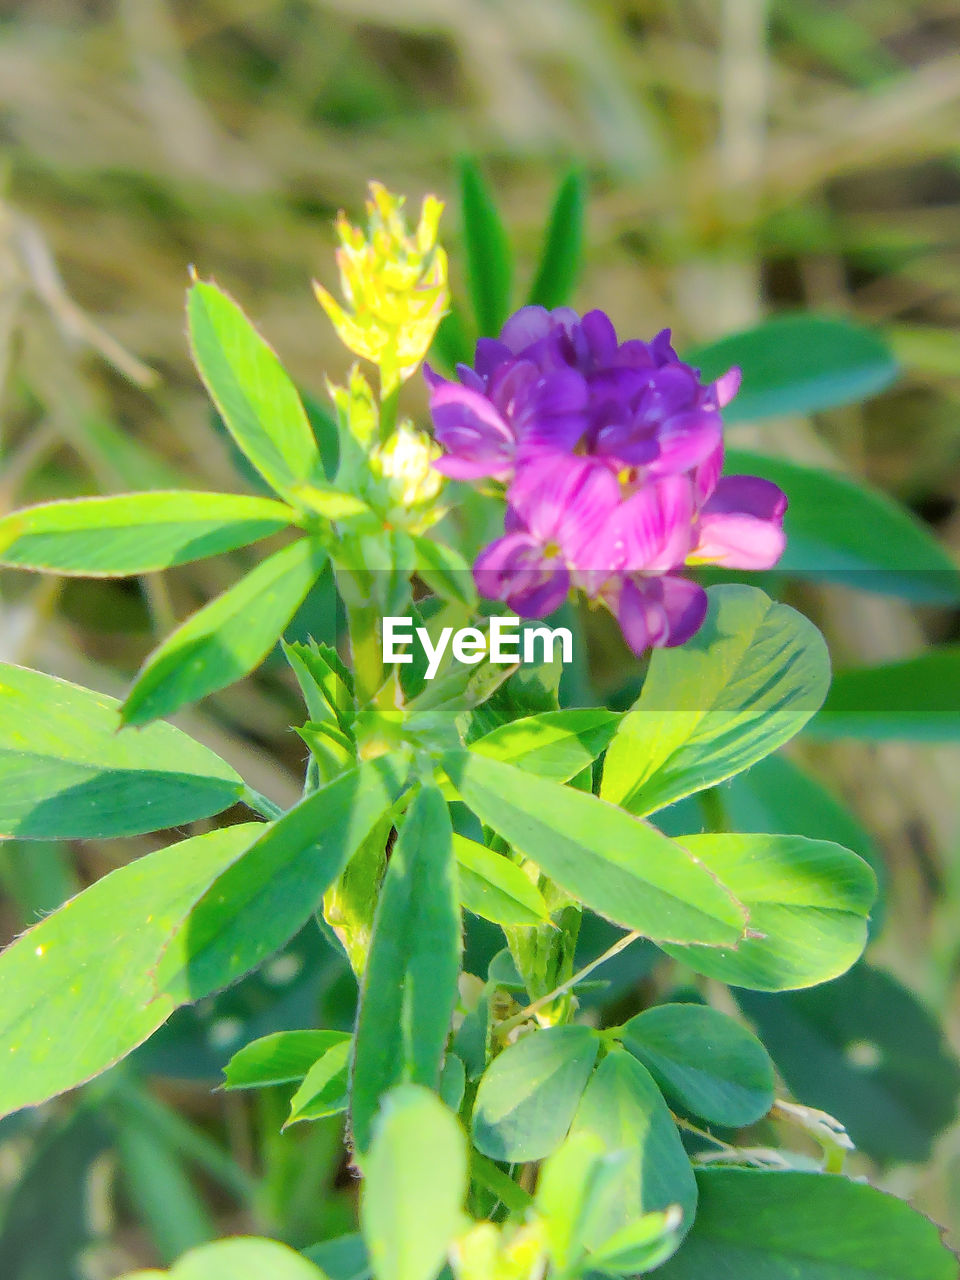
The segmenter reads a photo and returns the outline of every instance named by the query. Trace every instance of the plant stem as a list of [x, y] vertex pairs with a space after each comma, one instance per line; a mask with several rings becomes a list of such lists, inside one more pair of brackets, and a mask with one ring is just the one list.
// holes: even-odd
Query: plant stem
[[502, 1036], [534, 1015], [540, 1010], [565, 994], [600, 966], [616, 956], [644, 935], [636, 930], [623, 936], [607, 950], [552, 991], [534, 1001], [512, 1017], [499, 1024], [496, 1029], [498, 1036]]

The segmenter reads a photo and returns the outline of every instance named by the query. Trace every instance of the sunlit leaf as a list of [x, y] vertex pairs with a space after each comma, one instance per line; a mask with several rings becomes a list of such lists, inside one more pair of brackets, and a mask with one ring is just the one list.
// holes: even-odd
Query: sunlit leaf
[[528, 300], [530, 304], [543, 306], [549, 309], [569, 304], [582, 264], [586, 194], [584, 177], [580, 170], [574, 169], [564, 178], [556, 194], [545, 235], [541, 257]]
[[467, 279], [479, 333], [485, 336], [496, 336], [509, 313], [512, 279], [512, 259], [506, 232], [489, 188], [473, 160], [463, 160], [460, 166], [460, 183]]

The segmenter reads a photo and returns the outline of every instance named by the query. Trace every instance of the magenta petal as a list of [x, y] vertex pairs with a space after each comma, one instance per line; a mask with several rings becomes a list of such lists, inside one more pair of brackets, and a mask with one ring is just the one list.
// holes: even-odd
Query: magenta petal
[[725, 513], [738, 513], [750, 515], [762, 520], [781, 520], [787, 508], [787, 497], [776, 484], [760, 477], [749, 475], [730, 475], [721, 478], [704, 508], [704, 514]]
[[739, 367], [733, 366], [712, 384], [710, 390], [719, 408], [723, 408], [732, 401], [738, 392], [742, 381], [742, 373]]
[[543, 547], [527, 532], [513, 532], [488, 545], [475, 560], [473, 572], [478, 591], [484, 598], [503, 600], [520, 616], [534, 618], [545, 617], [559, 607], [566, 597], [570, 583], [568, 570], [558, 558], [545, 556]]
[[692, 562], [716, 564], [726, 568], [759, 570], [773, 567], [779, 559], [785, 546], [785, 535], [779, 522], [760, 518], [744, 513], [704, 513], [700, 518], [698, 542], [690, 558]]
[[698, 505], [702, 505], [710, 498], [717, 486], [724, 462], [724, 444], [722, 439], [715, 448], [693, 471], [693, 480], [695, 501]]
[[692, 546], [694, 508], [691, 482], [684, 476], [669, 476], [656, 483], [647, 484], [620, 505], [614, 524], [618, 542], [619, 560], [616, 567], [628, 571], [666, 571], [683, 563]]
[[698, 585], [680, 576], [649, 577], [629, 577], [624, 580], [614, 609], [626, 641], [638, 657], [651, 647], [669, 647], [684, 643], [699, 629], [705, 617], [708, 604], [706, 592]]

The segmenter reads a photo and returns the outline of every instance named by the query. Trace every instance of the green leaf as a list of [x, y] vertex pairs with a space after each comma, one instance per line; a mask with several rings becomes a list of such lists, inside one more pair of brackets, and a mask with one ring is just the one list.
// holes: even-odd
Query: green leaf
[[606, 756], [600, 796], [642, 817], [747, 768], [795, 735], [823, 703], [830, 680], [829, 658], [822, 636], [805, 617], [785, 605], [773, 603], [763, 592], [748, 586], [732, 585], [710, 588], [707, 619], [695, 636], [682, 647], [654, 650], [639, 699], [623, 719]]
[[[771, 755], [723, 785], [719, 795], [729, 828], [738, 832], [796, 834], [815, 839], [831, 840], [851, 850], [870, 865], [882, 889], [886, 879], [886, 868], [882, 856], [873, 839], [856, 816], [815, 778], [781, 755]], [[871, 936], [877, 933], [882, 913], [882, 896], [873, 907], [870, 919]]]
[[509, 312], [512, 281], [512, 262], [508, 238], [491, 193], [475, 163], [468, 159], [460, 163], [460, 176], [462, 211], [467, 280], [479, 332], [483, 336], [497, 336]]
[[374, 1276], [379, 1280], [434, 1280], [443, 1262], [452, 1238], [461, 1230], [463, 1201], [467, 1183], [467, 1153], [464, 1135], [454, 1117], [429, 1090], [411, 1083], [394, 1088], [384, 1101], [369, 1154], [363, 1164], [364, 1182], [360, 1211], [361, 1224]]
[[810, 986], [840, 975], [856, 961], [865, 947], [868, 914], [876, 893], [876, 880], [867, 863], [837, 844], [795, 836], [748, 834], [711, 834], [680, 837], [680, 842], [743, 901], [749, 910], [748, 935], [735, 949], [665, 946], [665, 950], [697, 971], [730, 984], [758, 990], [784, 990]]
[[752, 452], [730, 450], [726, 455], [725, 470], [729, 473], [759, 475], [779, 485], [790, 501], [784, 521], [788, 542], [776, 570], [804, 578], [848, 585], [857, 589], [894, 595], [922, 603], [951, 604], [960, 599], [960, 572], [950, 554], [914, 515], [879, 491], [852, 477]]
[[614, 1049], [603, 1059], [586, 1090], [573, 1123], [572, 1135], [591, 1134], [601, 1140], [608, 1153], [625, 1153], [613, 1195], [604, 1196], [603, 1212], [594, 1211], [590, 1244], [596, 1248], [617, 1231], [629, 1226], [642, 1214], [679, 1205], [683, 1213], [683, 1230], [688, 1229], [696, 1208], [697, 1192], [693, 1173], [676, 1125], [653, 1079], [642, 1064], [622, 1050]]
[[839, 1116], [856, 1146], [877, 1160], [920, 1163], [930, 1158], [933, 1139], [954, 1120], [960, 1088], [960, 1067], [935, 1018], [894, 977], [861, 963], [837, 980], [807, 991], [773, 996], [741, 991], [736, 996], [747, 1017], [757, 1026], [792, 1095], [801, 1102]]
[[960, 643], [930, 649], [912, 658], [880, 665], [848, 669], [837, 673], [823, 709], [809, 727], [810, 734], [822, 739], [857, 737], [874, 740], [899, 739], [922, 741], [952, 741], [960, 737]]
[[593, 796], [471, 752], [450, 752], [440, 762], [463, 800], [481, 819], [567, 891], [602, 916], [656, 939], [690, 940], [715, 945], [735, 945], [743, 933], [745, 915], [742, 907], [715, 877], [681, 847], [650, 826]]
[[296, 511], [266, 498], [175, 490], [51, 502], [14, 512], [0, 519], [0, 565], [84, 576], [125, 576], [155, 571], [218, 554], [252, 543], [284, 528], [297, 519]]
[[290, 1114], [284, 1125], [284, 1129], [299, 1121], [323, 1119], [346, 1111], [348, 1106], [349, 1066], [352, 1038], [349, 1034], [341, 1034], [338, 1039], [309, 1070], [300, 1087], [293, 1096], [290, 1103]]
[[249, 845], [242, 857], [218, 877], [173, 934], [155, 971], [156, 989], [182, 1003], [192, 1002], [230, 985], [279, 949], [319, 907], [324, 894], [398, 797], [405, 770], [386, 757], [364, 763], [317, 790], [276, 821], [259, 829], [263, 833]]
[[112, 698], [28, 669], [0, 663], [0, 836], [33, 839], [75, 839], [130, 835], [171, 827], [216, 814], [240, 799], [244, 782], [227, 763], [171, 725], [156, 725], [142, 731], [120, 731], [119, 703]]
[[269, 652], [318, 577], [326, 560], [326, 552], [320, 544], [304, 537], [268, 558], [232, 587], [187, 619], [148, 657], [123, 705], [123, 723], [138, 725], [172, 713], [242, 678], [258, 665]]
[[425, 536], [411, 535], [416, 555], [415, 565], [417, 574], [426, 586], [439, 598], [463, 604], [472, 611], [476, 608], [477, 593], [470, 565], [456, 550]]
[[405, 818], [391, 855], [376, 911], [364, 978], [357, 1028], [351, 1104], [353, 1137], [359, 1151], [367, 1149], [380, 1097], [395, 1084], [407, 1081], [437, 1089], [452, 1017], [457, 1002], [461, 928], [450, 820], [446, 804], [435, 787], [425, 787], [418, 793]]
[[164, 1277], [168, 1280], [325, 1280], [324, 1273], [301, 1254], [273, 1240], [238, 1236], [204, 1244], [184, 1255], [169, 1272], [152, 1271], [132, 1273], [120, 1280], [138, 1280], [149, 1277]]
[[470, 750], [481, 755], [515, 765], [534, 774], [561, 782], [566, 782], [591, 765], [594, 759], [607, 748], [623, 716], [599, 707], [553, 711], [514, 720], [495, 729], [470, 744]]
[[298, 486], [315, 480], [323, 485], [323, 466], [309, 419], [293, 384], [271, 347], [261, 338], [238, 305], [214, 284], [196, 281], [188, 291], [187, 313], [191, 350], [196, 367], [221, 416], [240, 449], [276, 490], [293, 497]]
[[465, 908], [481, 918], [506, 926], [535, 926], [549, 921], [549, 911], [540, 891], [520, 867], [504, 855], [465, 837], [453, 835], [453, 847], [459, 870], [458, 876], [460, 899]]
[[362, 1237], [359, 1233], [338, 1237], [313, 1246], [305, 1251], [305, 1255], [323, 1269], [331, 1280], [369, 1280], [371, 1274], [365, 1246]]
[[0, 985], [6, 994], [0, 1012], [0, 1115], [36, 1104], [98, 1075], [144, 1041], [176, 1009], [177, 999], [156, 993], [155, 970], [167, 940], [218, 875], [247, 848], [263, 828], [255, 822], [212, 832], [167, 847], [109, 873], [18, 938], [0, 956]]
[[224, 1089], [248, 1088], [302, 1081], [316, 1062], [331, 1048], [351, 1038], [343, 1032], [322, 1030], [301, 1030], [276, 1032], [253, 1041], [235, 1053], [224, 1069]]
[[597, 1057], [599, 1042], [589, 1027], [575, 1026], [553, 1027], [529, 1033], [502, 1051], [493, 1061], [481, 1079], [473, 1111], [472, 1142], [481, 1153], [496, 1160], [523, 1162], [541, 1159], [558, 1148], [566, 1136]]
[[584, 176], [580, 170], [574, 169], [567, 174], [558, 189], [551, 212], [537, 273], [529, 294], [529, 303], [551, 309], [568, 304], [575, 288], [583, 257], [584, 227], [586, 195]]
[[723, 414], [728, 423], [784, 414], [809, 413], [859, 401], [884, 390], [897, 376], [898, 366], [888, 347], [875, 333], [845, 320], [824, 316], [801, 314], [778, 316], [752, 329], [737, 333], [685, 353], [685, 359], [702, 370], [704, 378], [711, 381], [736, 364], [743, 370], [743, 380], [740, 392]]
[[691, 1004], [665, 1004], [651, 1008], [629, 1020], [622, 1029], [621, 1037], [624, 1047], [645, 1065], [664, 1094], [690, 1113], [710, 1123], [737, 1128], [757, 1121], [768, 1112], [774, 1101], [774, 1072], [769, 1056], [756, 1037], [729, 1016], [706, 1006]]
[[711, 1169], [697, 1173], [700, 1201], [695, 1225], [677, 1254], [657, 1274], [664, 1280], [703, 1280], [707, 1276], [747, 1277], [751, 1280], [957, 1280], [957, 1259], [942, 1242], [936, 1227], [902, 1200], [841, 1176], [799, 1172], [772, 1172], [737, 1169]]

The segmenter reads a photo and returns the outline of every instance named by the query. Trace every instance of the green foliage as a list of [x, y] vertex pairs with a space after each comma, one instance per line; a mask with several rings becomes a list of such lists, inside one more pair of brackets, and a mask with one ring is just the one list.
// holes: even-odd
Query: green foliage
[[766, 1114], [774, 1102], [774, 1070], [766, 1050], [755, 1037], [733, 1019], [709, 1007], [693, 1004], [666, 1004], [653, 1007], [629, 1020], [621, 1030], [622, 1045], [643, 1063], [667, 1097], [698, 1118], [717, 1125], [736, 1128], [753, 1123]]
[[594, 1222], [594, 1247], [635, 1222], [641, 1214], [678, 1205], [683, 1213], [682, 1230], [689, 1229], [697, 1205], [697, 1191], [693, 1172], [675, 1123], [653, 1079], [644, 1066], [624, 1050], [614, 1049], [603, 1059], [584, 1094], [573, 1124], [573, 1134], [589, 1133], [601, 1141], [609, 1153], [623, 1153], [619, 1175], [607, 1193]]
[[920, 603], [955, 604], [960, 597], [960, 572], [951, 556], [910, 512], [859, 480], [837, 473], [747, 451], [730, 450], [725, 459], [726, 472], [759, 475], [775, 483], [790, 496], [784, 526], [788, 542], [776, 570], [812, 580], [848, 585], [856, 589], [895, 595]]
[[586, 197], [584, 177], [579, 170], [572, 170], [562, 181], [557, 191], [544, 237], [541, 257], [528, 299], [529, 303], [551, 309], [568, 303], [573, 293], [582, 264]]
[[453, 847], [458, 866], [458, 878], [460, 901], [467, 910], [496, 924], [533, 926], [549, 922], [549, 912], [541, 892], [520, 867], [501, 854], [465, 837], [453, 835]]
[[593, 796], [535, 776], [513, 766], [469, 752], [444, 754], [442, 764], [460, 796], [480, 818], [572, 895], [595, 911], [619, 924], [655, 938], [733, 946], [742, 936], [745, 918], [742, 907], [717, 879], [689, 856], [686, 850], [649, 826]]
[[186, 620], [148, 657], [123, 705], [123, 723], [137, 726], [172, 713], [244, 677], [266, 657], [317, 579], [328, 557], [324, 546], [310, 539], [300, 539], [267, 559], [227, 591]]
[[285, 1245], [272, 1240], [249, 1237], [236, 1237], [202, 1245], [185, 1254], [169, 1272], [143, 1271], [127, 1274], [121, 1280], [180, 1280], [288, 1280], [325, 1280], [324, 1273], [302, 1256]]
[[314, 482], [322, 483], [324, 470], [314, 434], [296, 388], [273, 351], [259, 335], [237, 304], [214, 284], [197, 281], [189, 289], [187, 311], [189, 336], [195, 364], [228, 430], [237, 445], [274, 489], [293, 498]]
[[699, 972], [729, 984], [759, 990], [784, 990], [814, 985], [840, 975], [858, 959], [866, 944], [868, 915], [876, 894], [876, 880], [869, 866], [852, 852], [834, 843], [793, 836], [734, 834], [702, 834], [682, 837], [682, 845], [737, 896], [749, 912], [749, 933], [734, 950], [696, 946], [677, 947], [665, 944], [664, 949]]
[[101, 1073], [148, 1037], [174, 1010], [178, 1000], [157, 985], [156, 969], [173, 931], [184, 922], [209, 886], [256, 838], [259, 825], [246, 823], [174, 844], [109, 873], [18, 938], [0, 957], [0, 982], [7, 993], [0, 1014], [0, 1115], [40, 1102]]
[[472, 1140], [478, 1150], [493, 1159], [520, 1162], [541, 1159], [557, 1149], [566, 1136], [597, 1057], [600, 1042], [588, 1028], [579, 1026], [557, 1026], [524, 1036], [501, 1052], [493, 1061], [481, 1080], [473, 1113]]
[[559, 782], [566, 782], [587, 768], [609, 746], [622, 717], [601, 707], [551, 711], [511, 720], [470, 743], [472, 752], [497, 760], [516, 765], [529, 772]]
[[277, 1032], [253, 1041], [233, 1055], [224, 1070], [224, 1089], [254, 1088], [267, 1085], [300, 1082], [328, 1050], [351, 1038], [340, 1031], [304, 1031]]
[[172, 826], [223, 811], [240, 798], [244, 783], [228, 764], [171, 725], [155, 725], [142, 732], [120, 731], [119, 705], [114, 699], [40, 673], [0, 663], [0, 834], [29, 839], [63, 839], [128, 835]]
[[704, 1275], [749, 1275], [751, 1280], [792, 1280], [796, 1277], [815, 1277], [819, 1280], [955, 1280], [957, 1261], [941, 1242], [937, 1228], [894, 1197], [841, 1177], [797, 1172], [764, 1172], [741, 1169], [715, 1169], [698, 1172], [700, 1199], [696, 1224], [678, 1253], [661, 1269], [662, 1280], [703, 1280]]
[[84, 576], [124, 576], [155, 571], [229, 551], [267, 537], [296, 521], [297, 513], [284, 505], [265, 498], [198, 492], [176, 491], [52, 502], [12, 513], [0, 519], [0, 563], [12, 567]]
[[489, 189], [477, 165], [472, 160], [466, 159], [460, 163], [460, 188], [467, 281], [479, 333], [485, 337], [498, 334], [509, 312], [513, 272], [511, 253], [507, 234]]
[[878, 1160], [919, 1162], [929, 1158], [932, 1141], [955, 1117], [960, 1086], [960, 1064], [930, 1012], [893, 977], [862, 962], [836, 980], [811, 990], [775, 996], [743, 991], [736, 993], [740, 1005], [762, 1035], [782, 1077], [797, 1100], [841, 1117], [856, 1146]]
[[436, 788], [420, 789], [404, 819], [387, 870], [376, 913], [362, 989], [353, 1068], [351, 1117], [353, 1138], [360, 1152], [366, 1150], [380, 1098], [394, 1085], [404, 1081], [437, 1089], [457, 994], [461, 942], [459, 910], [451, 825], [446, 805]]
[[861, 400], [886, 388], [898, 374], [897, 364], [885, 343], [870, 331], [847, 320], [807, 314], [776, 316], [759, 326], [685, 353], [685, 358], [701, 369], [706, 379], [716, 378], [735, 364], [743, 370], [741, 390], [724, 414], [728, 423], [784, 414], [810, 413]]
[[349, 1060], [352, 1047], [352, 1036], [343, 1033], [311, 1067], [290, 1102], [290, 1113], [286, 1125], [306, 1120], [317, 1120], [340, 1114], [347, 1110], [349, 1098]]
[[838, 673], [824, 707], [809, 728], [819, 738], [858, 737], [870, 739], [897, 738], [931, 742], [956, 740], [960, 732], [960, 645], [955, 644], [927, 650], [915, 657], [874, 666], [847, 669]]
[[456, 1121], [431, 1092], [415, 1084], [402, 1084], [386, 1096], [364, 1167], [365, 1180], [360, 1218], [375, 1280], [433, 1280], [439, 1270], [451, 1240], [460, 1227], [467, 1180], [466, 1140]]
[[809, 621], [789, 607], [773, 603], [760, 590], [745, 586], [711, 587], [707, 620], [694, 637], [681, 648], [655, 650], [639, 699], [624, 718], [607, 753], [600, 796], [641, 817], [743, 770], [795, 735], [823, 703], [829, 683], [829, 660], [823, 640]]

